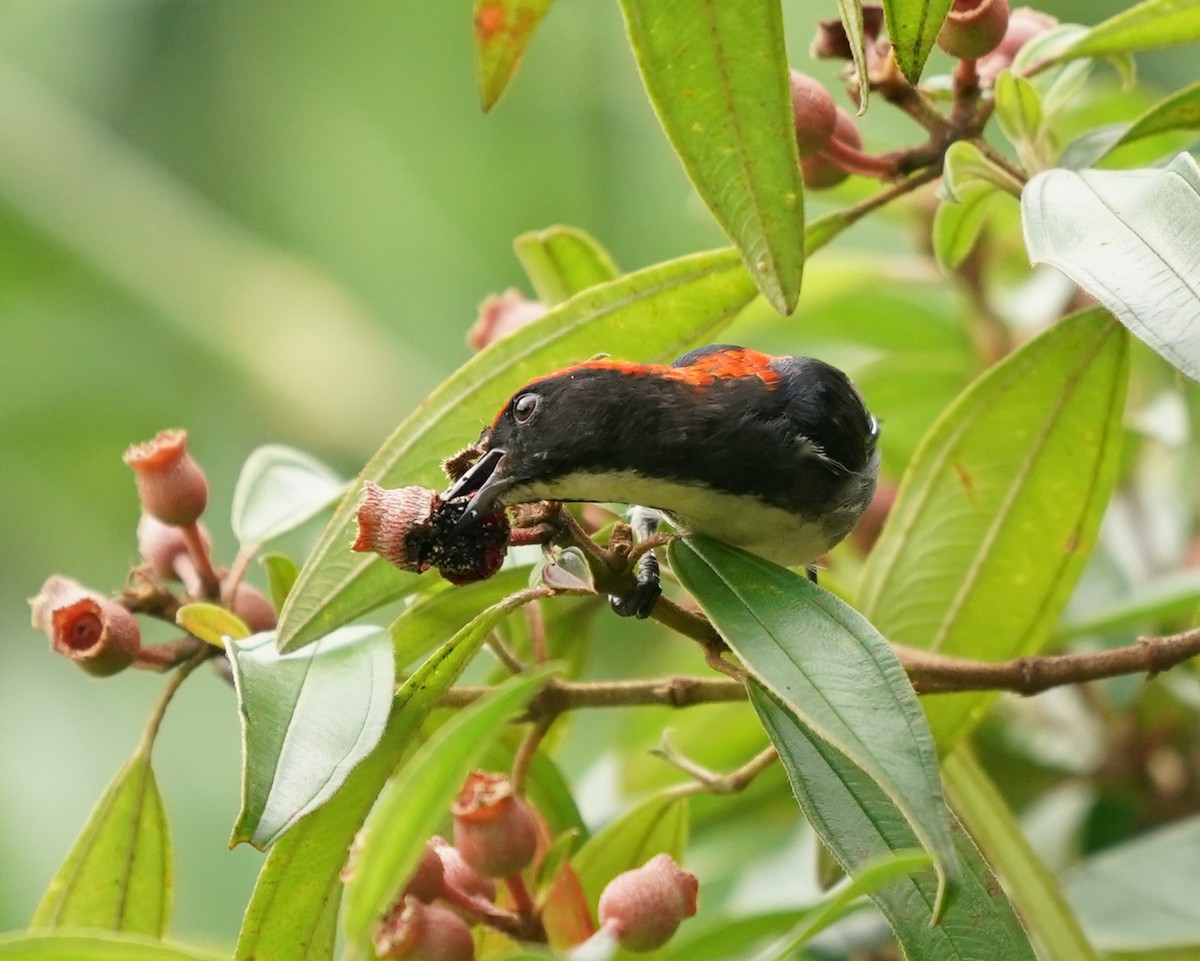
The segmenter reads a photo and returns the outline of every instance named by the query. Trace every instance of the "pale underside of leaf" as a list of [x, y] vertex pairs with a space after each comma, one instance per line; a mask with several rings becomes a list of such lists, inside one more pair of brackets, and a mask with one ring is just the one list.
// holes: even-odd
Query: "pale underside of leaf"
[[1193, 379], [1200, 380], [1200, 170], [1189, 154], [1180, 154], [1166, 170], [1092, 171], [1049, 170], [1030, 180], [1021, 199], [1026, 244], [1032, 261], [1052, 264], [1104, 304], [1122, 323], [1166, 360]]
[[392, 700], [394, 677], [391, 636], [377, 627], [357, 626], [340, 629], [304, 651], [279, 655], [271, 632], [229, 646], [243, 727], [243, 763], [242, 806], [230, 843], [245, 841], [265, 849], [305, 814], [327, 800], [344, 781], [351, 769], [375, 747], [384, 729]]

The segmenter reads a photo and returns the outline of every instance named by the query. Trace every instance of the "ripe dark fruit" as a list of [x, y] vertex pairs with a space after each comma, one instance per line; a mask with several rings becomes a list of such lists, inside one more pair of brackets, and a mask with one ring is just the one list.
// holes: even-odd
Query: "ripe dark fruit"
[[836, 106], [831, 96], [821, 83], [808, 75], [792, 70], [790, 74], [791, 93], [798, 151], [802, 157], [816, 154], [823, 148], [834, 133], [836, 121]]
[[444, 578], [455, 584], [462, 584], [485, 579], [498, 571], [506, 554], [510, 530], [508, 518], [503, 510], [496, 510], [482, 516], [478, 521], [455, 533], [454, 528], [462, 518], [467, 506], [466, 497], [444, 502], [438, 498], [432, 517], [432, 536], [425, 557], [428, 563], [436, 567]]

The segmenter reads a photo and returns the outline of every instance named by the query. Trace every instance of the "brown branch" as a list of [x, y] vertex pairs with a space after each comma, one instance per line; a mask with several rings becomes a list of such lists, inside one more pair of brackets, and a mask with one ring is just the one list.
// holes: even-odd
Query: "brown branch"
[[1104, 651], [1026, 656], [999, 663], [992, 663], [951, 657], [897, 645], [893, 647], [918, 693], [925, 694], [969, 691], [1002, 690], [1029, 696], [1059, 686], [1084, 683], [1129, 674], [1144, 673], [1151, 677], [1200, 654], [1200, 627], [1176, 634], [1153, 638], [1141, 638], [1133, 644]]
[[[553, 679], [531, 700], [524, 719], [543, 720], [574, 709], [640, 706], [660, 706], [680, 708], [703, 704], [744, 700], [746, 696], [743, 682], [728, 678], [684, 676], [671, 676], [662, 678], [638, 680], [574, 682]], [[488, 694], [493, 688], [485, 685], [462, 685], [451, 688], [443, 697], [442, 704], [449, 707], [463, 707]]]

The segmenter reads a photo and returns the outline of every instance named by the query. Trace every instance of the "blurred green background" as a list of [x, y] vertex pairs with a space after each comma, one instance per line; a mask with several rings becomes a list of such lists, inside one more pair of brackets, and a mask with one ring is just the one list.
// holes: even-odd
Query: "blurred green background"
[[[258, 444], [275, 441], [310, 450], [349, 476], [441, 377], [468, 356], [463, 337], [483, 296], [522, 282], [510, 245], [514, 235], [556, 222], [592, 231], [627, 270], [722, 242], [663, 139], [640, 87], [615, 3], [563, 0], [546, 19], [510, 92], [490, 117], [479, 111], [472, 70], [469, 3], [164, 2], [159, 0], [24, 0], [0, 3], [0, 321], [4, 374], [0, 382], [0, 626], [0, 930], [22, 927], [101, 789], [131, 750], [161, 680], [133, 673], [100, 685], [46, 654], [44, 639], [29, 628], [26, 600], [50, 572], [68, 573], [104, 591], [118, 588], [135, 554], [136, 497], [122, 449], [164, 427], [185, 426], [213, 487], [208, 525], [226, 562], [235, 546], [225, 520], [240, 462]], [[261, 856], [250, 849], [225, 850], [237, 806], [239, 737], [231, 690], [211, 675], [186, 685], [168, 718], [155, 756], [176, 846], [178, 938], [224, 946], [234, 938]], [[787, 5], [795, 63], [803, 66], [813, 17], [836, 15], [829, 2]], [[1044, 5], [1061, 16], [1093, 22], [1122, 3]], [[867, 119], [868, 145], [912, 134]], [[842, 248], [861, 248], [882, 234], [859, 229]]]

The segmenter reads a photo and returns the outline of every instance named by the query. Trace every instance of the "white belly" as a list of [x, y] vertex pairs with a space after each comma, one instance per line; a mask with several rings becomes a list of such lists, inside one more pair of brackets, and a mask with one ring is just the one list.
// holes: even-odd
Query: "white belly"
[[617, 502], [657, 509], [667, 514], [687, 531], [708, 535], [788, 567], [810, 564], [825, 553], [840, 539], [844, 531], [831, 534], [827, 525], [806, 520], [799, 515], [766, 505], [751, 497], [726, 493], [675, 482], [651, 479], [632, 472], [614, 472], [605, 474], [573, 474], [558, 478], [548, 484], [531, 484], [511, 489], [502, 499], [507, 505], [543, 499], [570, 501]]

